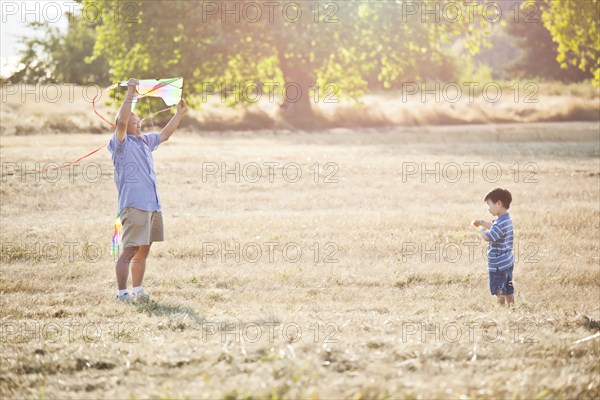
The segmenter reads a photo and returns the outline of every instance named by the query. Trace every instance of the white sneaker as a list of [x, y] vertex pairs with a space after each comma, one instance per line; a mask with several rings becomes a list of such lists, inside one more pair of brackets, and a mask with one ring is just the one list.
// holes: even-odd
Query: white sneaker
[[138, 293], [133, 295], [134, 300], [140, 302], [144, 302], [146, 303], [150, 301], [150, 297], [148, 293], [143, 290]]
[[132, 300], [132, 296], [128, 293], [124, 293], [126, 294], [119, 295], [117, 294], [115, 299], [118, 301], [123, 302], [131, 302]]

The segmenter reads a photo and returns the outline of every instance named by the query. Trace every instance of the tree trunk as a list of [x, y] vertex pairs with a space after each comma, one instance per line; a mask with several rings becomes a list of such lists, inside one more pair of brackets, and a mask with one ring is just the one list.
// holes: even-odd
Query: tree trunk
[[315, 115], [312, 108], [312, 93], [310, 89], [315, 83], [315, 79], [312, 75], [312, 71], [309, 71], [307, 66], [297, 59], [285, 59], [283, 50], [279, 50], [279, 63], [285, 81], [284, 102], [280, 108], [282, 118], [292, 126], [300, 128], [313, 128], [317, 126], [315, 119]]

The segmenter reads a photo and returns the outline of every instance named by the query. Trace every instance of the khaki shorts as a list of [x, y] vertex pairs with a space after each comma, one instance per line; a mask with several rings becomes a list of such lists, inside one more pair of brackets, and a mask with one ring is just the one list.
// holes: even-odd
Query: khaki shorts
[[153, 242], [163, 241], [164, 237], [162, 213], [159, 211], [145, 211], [130, 207], [125, 207], [120, 214], [123, 230], [122, 242], [124, 248], [148, 245]]

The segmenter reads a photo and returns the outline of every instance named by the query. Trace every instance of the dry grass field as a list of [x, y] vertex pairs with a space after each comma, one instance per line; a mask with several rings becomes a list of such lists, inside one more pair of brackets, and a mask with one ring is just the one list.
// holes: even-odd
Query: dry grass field
[[[331, 96], [312, 104], [317, 118], [312, 121], [316, 130], [343, 127], [352, 129], [363, 128], [387, 128], [395, 126], [412, 127], [418, 126], [505, 123], [534, 123], [579, 121], [600, 122], [598, 111], [600, 92], [588, 82], [566, 84], [554, 82], [493, 82], [501, 86], [497, 100], [491, 101], [476, 89], [470, 97], [468, 87], [462, 86], [463, 93], [455, 102], [446, 101], [455, 97], [456, 93], [445, 83], [433, 94], [419, 90], [410, 95], [397, 91], [377, 92], [362, 96], [356, 102], [336, 96]], [[2, 100], [0, 132], [2, 136], [17, 136], [66, 133], [102, 133], [106, 131], [106, 124], [93, 113], [91, 101], [97, 96], [96, 108], [103, 115], [113, 120], [116, 108], [121, 104], [123, 94], [102, 90], [99, 85], [79, 86], [71, 84], [35, 85], [0, 85], [0, 96]], [[252, 131], [264, 129], [289, 129], [288, 121], [282, 120], [278, 105], [284, 101], [279, 98], [272, 100], [265, 94], [256, 104], [244, 103], [242, 107], [227, 107], [220, 96], [186, 97], [196, 105], [186, 116], [181, 124], [201, 131]], [[158, 112], [165, 107], [158, 101], [149, 108], [153, 112]], [[155, 116], [157, 120], [168, 119], [167, 113]], [[436, 87], [431, 84], [428, 90]], [[140, 104], [147, 105], [144, 99]]]
[[[166, 241], [152, 246], [144, 283], [153, 300], [148, 304], [115, 303], [114, 257], [108, 253], [117, 201], [110, 156], [106, 148], [71, 169], [34, 173], [48, 162], [70, 161], [104, 143], [109, 134], [2, 136], [0, 315], [1, 331], [0, 397], [46, 399], [236, 398], [463, 399], [597, 399], [600, 394], [600, 337], [580, 341], [600, 333], [600, 135], [597, 123], [549, 123], [541, 124], [338, 130], [307, 133], [269, 132], [211, 134], [178, 132], [154, 153], [165, 223]], [[489, 294], [484, 245], [469, 224], [472, 219], [492, 220], [482, 199], [494, 187], [508, 187], [514, 199], [510, 212], [515, 226], [515, 249], [518, 259], [515, 271], [516, 307], [501, 308]]]

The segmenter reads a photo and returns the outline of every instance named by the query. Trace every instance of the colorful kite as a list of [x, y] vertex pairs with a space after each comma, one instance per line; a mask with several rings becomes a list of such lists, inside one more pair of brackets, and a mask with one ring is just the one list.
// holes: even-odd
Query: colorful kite
[[[178, 77], [176, 78], [139, 80], [139, 84], [136, 88], [136, 94], [133, 101], [132, 108], [132, 112], [135, 108], [139, 99], [145, 97], [157, 97], [162, 98], [167, 107], [142, 119], [142, 121], [147, 118], [167, 110], [172, 107], [178, 104], [182, 97], [183, 89], [183, 77]], [[95, 108], [96, 95], [92, 101], [92, 106], [96, 114], [103, 120], [115, 128], [115, 125], [100, 114]], [[127, 81], [121, 81], [106, 88], [106, 91], [112, 90], [118, 87], [127, 87]]]

